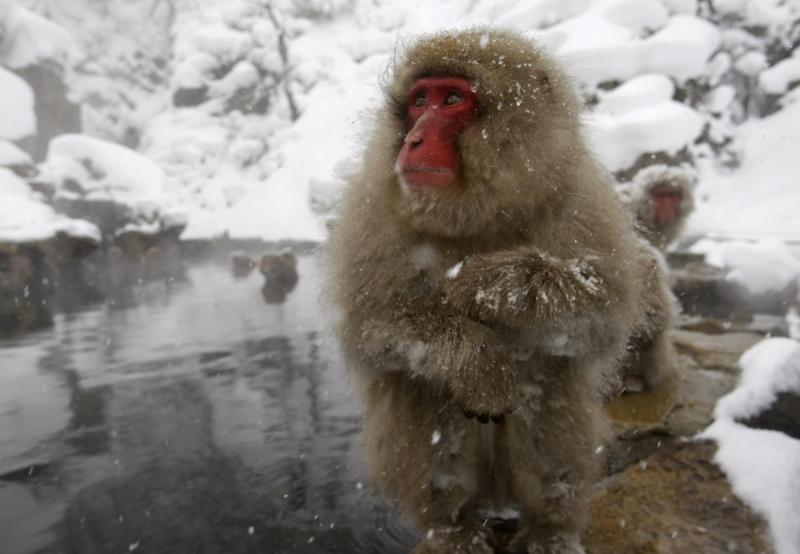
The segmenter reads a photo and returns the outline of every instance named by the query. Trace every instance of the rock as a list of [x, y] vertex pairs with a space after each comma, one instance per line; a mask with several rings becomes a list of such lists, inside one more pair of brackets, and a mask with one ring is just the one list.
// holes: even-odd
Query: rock
[[31, 153], [36, 161], [40, 161], [45, 158], [49, 142], [53, 137], [66, 133], [76, 133], [81, 131], [81, 114], [80, 107], [68, 100], [67, 88], [61, 71], [51, 64], [43, 63], [17, 69], [16, 73], [26, 81], [35, 92], [36, 97], [34, 105], [37, 123], [37, 133], [29, 140]]
[[297, 258], [291, 251], [287, 251], [281, 254], [266, 254], [262, 256], [260, 263], [259, 268], [265, 279], [265, 283], [262, 289], [262, 294], [264, 298], [265, 302], [272, 304], [285, 302], [286, 297], [295, 287], [299, 278], [297, 271]]
[[726, 370], [732, 372], [738, 372], [738, 359], [743, 353], [764, 337], [756, 333], [740, 332], [715, 335], [710, 335], [698, 332], [676, 329], [671, 332], [672, 339], [679, 353], [683, 353], [689, 356], [702, 368]]
[[237, 250], [230, 253], [233, 273], [235, 277], [244, 277], [250, 274], [255, 267], [255, 261], [245, 252], [241, 250]]
[[121, 145], [82, 135], [68, 134], [55, 137], [50, 143], [46, 162], [41, 165], [41, 173], [37, 176], [35, 188], [51, 195], [53, 206], [61, 213], [90, 221], [99, 227], [106, 242], [117, 240], [127, 233], [136, 233], [140, 235], [173, 234], [177, 236], [187, 223], [186, 217], [165, 190], [166, 177], [158, 166], [140, 154]]
[[756, 415], [739, 422], [750, 427], [769, 430], [778, 431], [796, 439], [800, 439], [800, 397], [797, 393], [781, 392], [777, 394], [776, 399], [767, 409]]
[[701, 262], [693, 261], [678, 269], [673, 269], [670, 275], [671, 287], [681, 306], [683, 311], [689, 314], [698, 314], [710, 317], [724, 318], [739, 313], [750, 311], [750, 307], [747, 290], [738, 284], [727, 281], [725, 278], [727, 271]]
[[[800, 273], [800, 264], [792, 250], [786, 243], [777, 239], [765, 239], [751, 242], [742, 240], [718, 241], [706, 238], [695, 242], [691, 247], [693, 252], [704, 254], [706, 262], [690, 264], [676, 273], [684, 277], [684, 285], [692, 283], [696, 286], [698, 280], [704, 283], [708, 294], [716, 293], [720, 302], [727, 303], [716, 307], [718, 315], [725, 309], [731, 312], [762, 313], [784, 315], [789, 307], [797, 304]], [[708, 276], [714, 277], [709, 281]]]
[[786, 317], [766, 314], [742, 314], [741, 317], [736, 317], [729, 319], [716, 319], [693, 316], [683, 317], [678, 325], [681, 329], [715, 335], [734, 332], [749, 332], [772, 336], [784, 337], [789, 335], [789, 323]]
[[713, 422], [713, 413], [717, 399], [731, 391], [736, 386], [736, 376], [728, 372], [699, 369], [686, 370], [680, 381], [679, 387], [678, 400], [674, 408], [665, 419], [665, 425], [674, 435], [690, 437], [700, 432]]
[[197, 106], [208, 100], [208, 86], [203, 85], [193, 88], [180, 88], [176, 90], [173, 95], [173, 103], [175, 107], [192, 107]]
[[8, 334], [22, 332], [49, 325], [52, 321], [52, 315], [46, 302], [50, 292], [51, 273], [42, 250], [35, 245], [25, 245], [0, 243], [0, 334]]
[[591, 503], [592, 521], [583, 539], [586, 550], [594, 554], [647, 553], [711, 553], [715, 552], [768, 553], [773, 551], [766, 536], [766, 524], [735, 497], [724, 475], [712, 461], [716, 446], [707, 442], [678, 443], [669, 449], [663, 448], [645, 460], [608, 479], [603, 490]]

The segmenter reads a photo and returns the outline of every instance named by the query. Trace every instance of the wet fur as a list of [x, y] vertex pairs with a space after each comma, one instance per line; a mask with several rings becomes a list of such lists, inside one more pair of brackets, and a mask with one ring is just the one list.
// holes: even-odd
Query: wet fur
[[[479, 29], [428, 37], [411, 46], [394, 67], [394, 79], [386, 86], [386, 106], [376, 117], [358, 175], [346, 186], [328, 246], [332, 300], [342, 315], [338, 331], [345, 354], [363, 389], [366, 400], [364, 439], [373, 479], [423, 531], [423, 541], [414, 552], [491, 552], [492, 534], [481, 526], [483, 510], [513, 507], [520, 511], [521, 529], [515, 544], [532, 552], [581, 552], [578, 536], [586, 523], [588, 497], [602, 461], [596, 451], [606, 438], [601, 399], [626, 353], [626, 344], [633, 330], [647, 325], [646, 278], [651, 265], [636, 239], [629, 216], [612, 189], [610, 179], [587, 148], [580, 124], [580, 105], [569, 81], [547, 56], [527, 40], [511, 33]], [[406, 130], [406, 94], [421, 76], [454, 76], [468, 77], [476, 85], [480, 104], [477, 119], [458, 137], [464, 172], [458, 185], [450, 190], [421, 195], [403, 188], [393, 169]], [[505, 415], [505, 423], [484, 425], [463, 415], [464, 411], [489, 416]], [[460, 262], [460, 271], [447, 271]]]

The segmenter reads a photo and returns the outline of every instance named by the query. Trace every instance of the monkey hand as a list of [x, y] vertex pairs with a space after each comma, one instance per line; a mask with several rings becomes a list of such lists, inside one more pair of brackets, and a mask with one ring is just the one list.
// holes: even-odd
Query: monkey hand
[[477, 418], [480, 423], [487, 423], [491, 420], [496, 423], [503, 423], [506, 414], [513, 412], [519, 400], [519, 389], [516, 369], [500, 341], [487, 341], [480, 344], [476, 351], [469, 355], [455, 373], [455, 379], [450, 383], [455, 402], [467, 418]]
[[456, 309], [474, 319], [496, 325], [513, 326], [533, 321], [561, 317], [568, 312], [577, 312], [591, 302], [603, 297], [603, 281], [593, 270], [590, 264], [577, 260], [565, 260], [557, 259], [532, 248], [496, 252], [467, 258], [457, 272], [453, 270], [445, 280], [443, 287], [448, 303]]

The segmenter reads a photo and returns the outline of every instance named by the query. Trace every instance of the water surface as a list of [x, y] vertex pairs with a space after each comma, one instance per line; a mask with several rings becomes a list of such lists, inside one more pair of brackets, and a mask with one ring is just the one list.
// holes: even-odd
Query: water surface
[[326, 333], [313, 258], [301, 257], [299, 285], [280, 306], [265, 304], [261, 295], [262, 276], [256, 272], [245, 278], [234, 278], [226, 264], [204, 263], [188, 267], [185, 279], [165, 279], [135, 285], [119, 297], [55, 315], [52, 328], [0, 340], [0, 552], [9, 554], [35, 552], [134, 552], [406, 553], [414, 546], [414, 535], [366, 484], [358, 447], [359, 401]]

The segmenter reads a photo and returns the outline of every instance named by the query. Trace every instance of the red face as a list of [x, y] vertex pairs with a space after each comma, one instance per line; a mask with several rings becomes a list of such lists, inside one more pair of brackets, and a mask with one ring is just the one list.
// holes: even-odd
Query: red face
[[667, 225], [676, 221], [680, 215], [679, 212], [682, 195], [679, 190], [668, 188], [658, 188], [652, 191], [651, 196], [656, 208], [656, 220], [659, 225]]
[[398, 157], [398, 168], [407, 186], [416, 190], [437, 189], [451, 185], [460, 174], [461, 162], [456, 142], [457, 137], [469, 123], [475, 119], [478, 103], [470, 83], [467, 79], [455, 77], [420, 78], [413, 86], [408, 97], [408, 115], [410, 128]]

